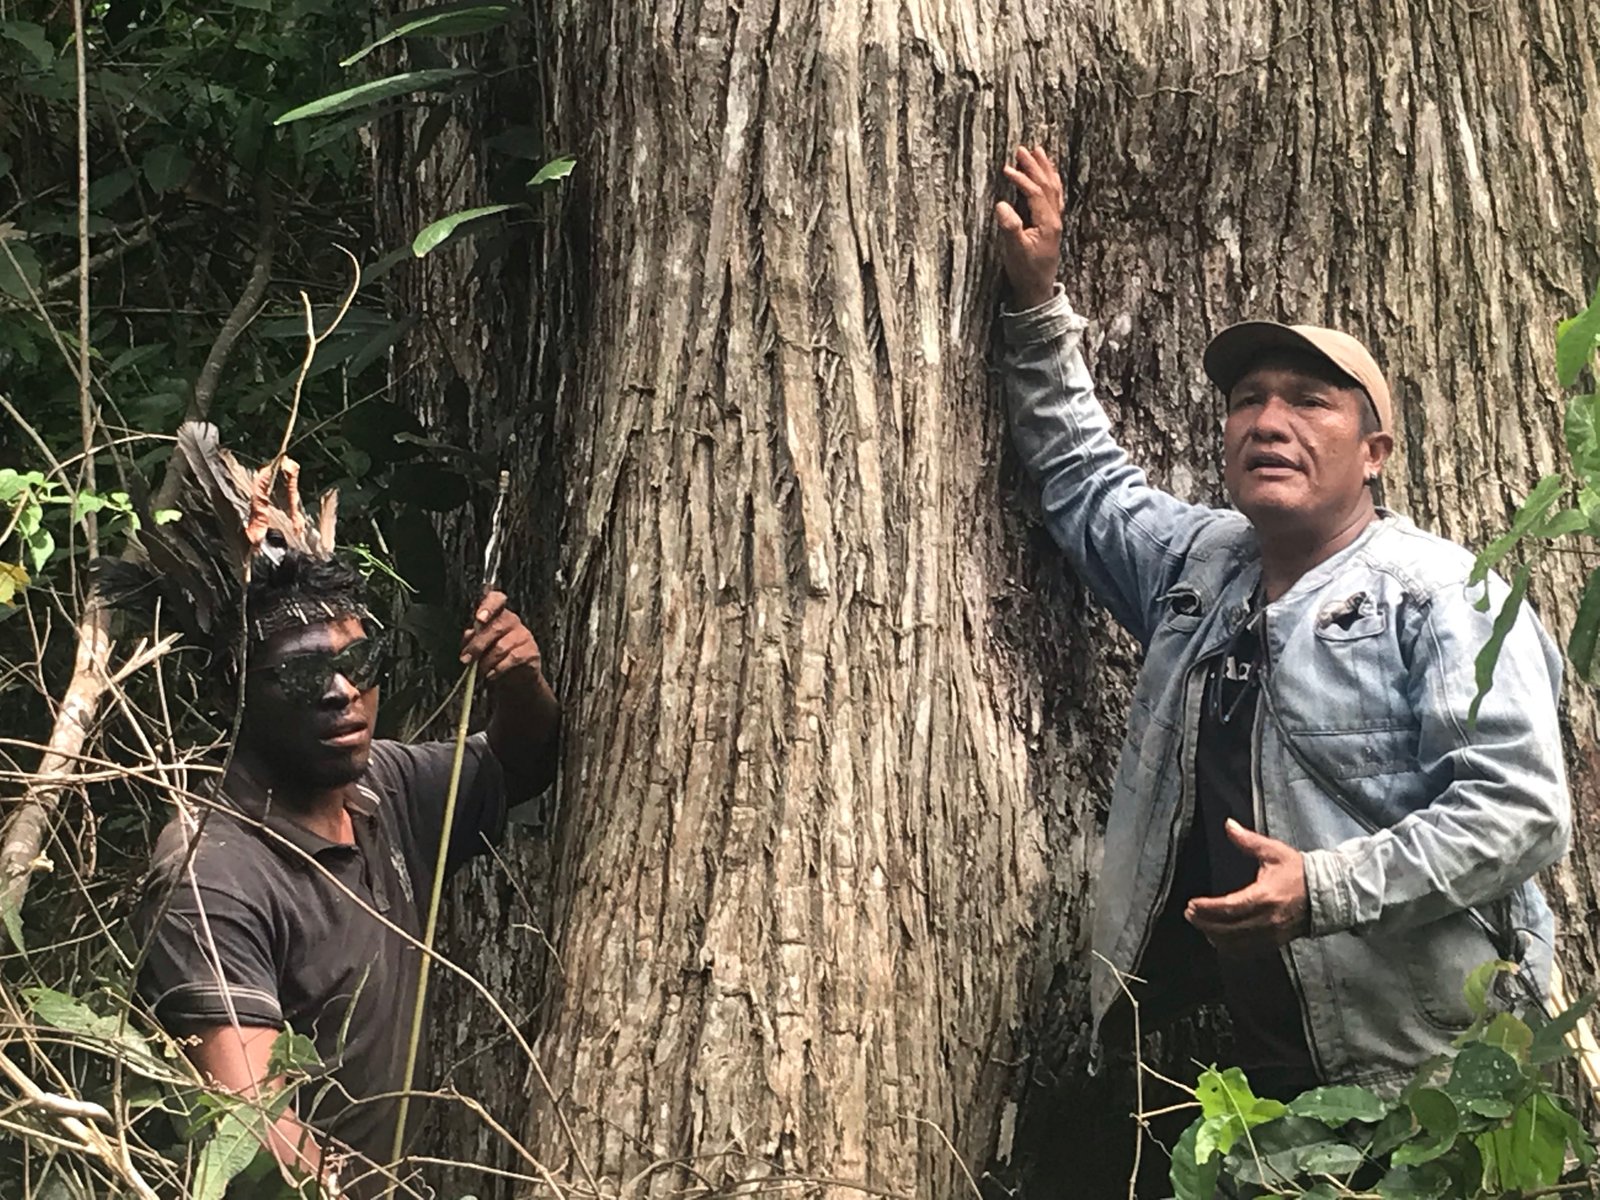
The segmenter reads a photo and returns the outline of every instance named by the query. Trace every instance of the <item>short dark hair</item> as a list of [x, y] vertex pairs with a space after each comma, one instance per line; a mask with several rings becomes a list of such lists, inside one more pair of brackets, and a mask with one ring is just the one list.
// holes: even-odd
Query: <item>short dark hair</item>
[[243, 616], [245, 641], [259, 644], [278, 632], [300, 625], [352, 617], [367, 618], [365, 583], [359, 571], [348, 561], [338, 556], [325, 558], [287, 549], [275, 555], [268, 550], [254, 556]]

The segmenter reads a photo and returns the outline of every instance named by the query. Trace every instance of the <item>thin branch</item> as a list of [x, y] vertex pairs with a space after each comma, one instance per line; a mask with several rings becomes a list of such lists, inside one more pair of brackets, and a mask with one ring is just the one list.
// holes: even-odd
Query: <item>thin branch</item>
[[257, 179], [258, 232], [251, 274], [244, 290], [223, 324], [196, 381], [187, 414], [189, 420], [204, 420], [208, 414], [226, 363], [238, 339], [247, 327], [264, 298], [270, 281], [277, 234], [276, 210], [269, 178], [264, 171]]
[[[82, 444], [86, 452], [93, 445], [96, 416], [91, 393], [90, 374], [90, 308], [89, 163], [86, 40], [83, 8], [86, 0], [73, 0], [73, 13], [76, 75], [77, 133], [78, 285], [78, 367], [79, 401]], [[87, 548], [91, 558], [99, 554], [98, 516], [91, 510], [83, 515]], [[96, 492], [95, 459], [86, 453], [82, 467], [85, 490]]]

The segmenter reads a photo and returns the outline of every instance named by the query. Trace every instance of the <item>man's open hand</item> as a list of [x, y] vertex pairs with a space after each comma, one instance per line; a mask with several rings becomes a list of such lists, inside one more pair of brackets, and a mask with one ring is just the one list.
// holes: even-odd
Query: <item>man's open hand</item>
[[1184, 917], [1210, 941], [1220, 954], [1231, 957], [1254, 955], [1279, 947], [1308, 932], [1309, 906], [1301, 853], [1284, 843], [1252, 831], [1229, 818], [1225, 827], [1232, 841], [1260, 863], [1256, 880], [1245, 888], [1221, 897], [1197, 897], [1189, 902]]
[[482, 678], [490, 682], [497, 681], [508, 673], [523, 668], [531, 668], [537, 677], [541, 669], [541, 654], [536, 641], [521, 619], [508, 607], [506, 595], [498, 591], [490, 591], [480, 602], [474, 616], [474, 624], [463, 632], [460, 655], [462, 663], [476, 661]]
[[1012, 290], [1014, 308], [1019, 310], [1039, 306], [1052, 296], [1059, 266], [1064, 191], [1061, 178], [1042, 146], [1017, 148], [1015, 165], [1006, 164], [1005, 175], [1021, 192], [1028, 216], [1027, 221], [1010, 202], [1000, 201], [995, 210], [1000, 232], [1000, 248], [1004, 269]]

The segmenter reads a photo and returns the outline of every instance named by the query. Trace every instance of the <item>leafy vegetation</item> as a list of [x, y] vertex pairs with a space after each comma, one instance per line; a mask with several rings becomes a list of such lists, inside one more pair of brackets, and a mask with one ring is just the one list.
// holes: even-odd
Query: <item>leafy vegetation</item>
[[1238, 1068], [1203, 1071], [1194, 1093], [1201, 1112], [1175, 1148], [1170, 1175], [1176, 1200], [1212, 1200], [1221, 1181], [1233, 1184], [1237, 1194], [1336, 1200], [1341, 1197], [1379, 1197], [1383, 1200], [1502, 1200], [1550, 1194], [1558, 1187], [1567, 1194], [1593, 1194], [1581, 1177], [1567, 1186], [1561, 1181], [1588, 1168], [1596, 1158], [1588, 1134], [1573, 1110], [1552, 1086], [1551, 1065], [1572, 1054], [1566, 1041], [1595, 1001], [1591, 993], [1554, 1019], [1535, 1012], [1521, 1017], [1494, 1006], [1492, 979], [1517, 967], [1490, 961], [1471, 975], [1464, 991], [1476, 1021], [1457, 1040], [1455, 1053], [1425, 1063], [1398, 1097], [1388, 1099], [1363, 1086], [1318, 1087], [1286, 1103], [1255, 1096]]
[[[514, 31], [521, 10], [505, 4], [458, 3], [413, 10], [375, 27], [366, 9], [324, 0], [109, 0], [86, 9], [81, 78], [72, 7], [22, 4], [0, 13], [0, 70], [8, 81], [0, 156], [0, 700], [8, 711], [0, 769], [28, 797], [63, 785], [36, 772], [76, 657], [92, 552], [116, 554], [151, 499], [156, 521], [173, 518], [161, 488], [174, 430], [187, 417], [217, 422], [225, 444], [267, 458], [284, 442], [314, 486], [341, 489], [341, 537], [371, 573], [380, 614], [409, 651], [382, 713], [389, 733], [415, 722], [455, 675], [456, 624], [441, 528], [491, 501], [500, 447], [472, 442], [464, 420], [465, 396], [445, 395], [427, 424], [389, 397], [397, 349], [441, 315], [412, 307], [405, 273], [432, 248], [492, 228], [506, 236], [476, 253], [504, 252], [536, 215], [534, 196], [572, 169], [527, 126], [488, 139], [483, 203], [399, 234], [374, 215], [373, 145], [405, 136], [412, 165], [425, 163], [464, 89], [516, 82], [478, 66], [485, 35]], [[251, 1103], [210, 1091], [130, 996], [138, 954], [123, 921], [156, 828], [208, 788], [223, 734], [182, 655], [143, 642], [118, 649], [105, 715], [71, 769], [53, 839], [40, 850], [26, 916], [5, 906], [0, 1011], [8, 1029], [0, 1089], [31, 1100], [0, 1115], [0, 1193], [68, 1197], [283, 1193], [276, 1165], [257, 1153], [257, 1131], [315, 1077], [309, 1041], [287, 1032], [277, 1046], [285, 1086]]]

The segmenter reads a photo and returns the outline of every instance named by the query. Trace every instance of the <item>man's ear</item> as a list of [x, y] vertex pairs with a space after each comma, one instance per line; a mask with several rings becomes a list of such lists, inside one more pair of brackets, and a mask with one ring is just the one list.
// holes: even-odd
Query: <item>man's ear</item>
[[1376, 477], [1393, 451], [1394, 439], [1390, 433], [1382, 431], [1364, 436], [1364, 443], [1367, 471], [1372, 477]]

